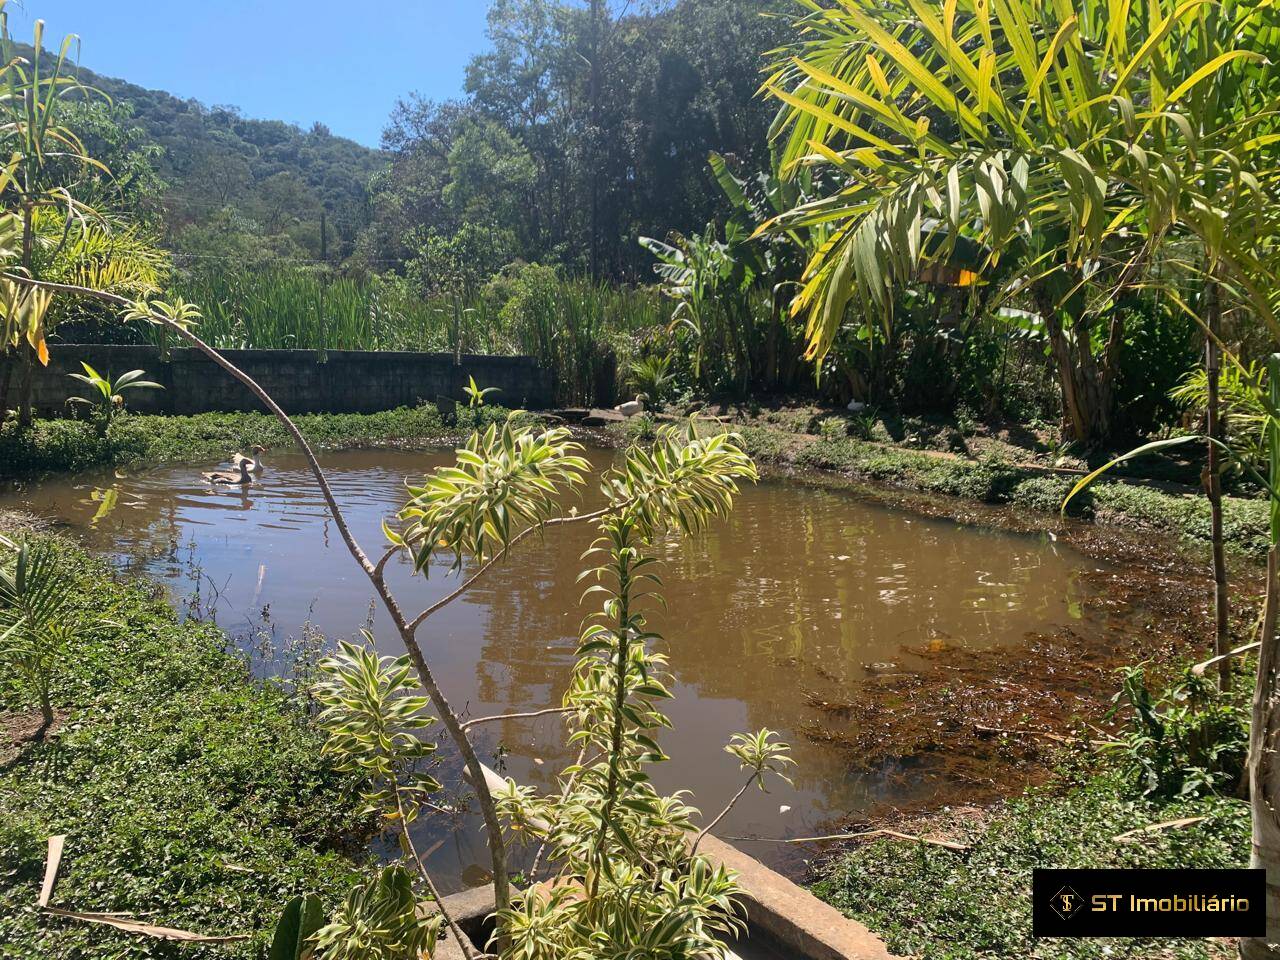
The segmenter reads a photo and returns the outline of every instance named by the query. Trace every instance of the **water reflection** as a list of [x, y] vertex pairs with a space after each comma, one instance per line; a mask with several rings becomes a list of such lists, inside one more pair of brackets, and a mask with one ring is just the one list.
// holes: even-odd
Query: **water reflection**
[[[897, 778], [852, 776], [838, 753], [803, 736], [804, 726], [817, 720], [807, 698], [838, 700], [855, 678], [911, 662], [907, 647], [979, 649], [1016, 640], [1027, 631], [1065, 624], [1078, 615], [1084, 559], [1048, 541], [956, 526], [872, 506], [848, 495], [774, 481], [745, 490], [731, 518], [690, 544], [660, 543], [668, 611], [651, 610], [651, 625], [662, 634], [675, 678], [669, 763], [655, 775], [662, 788], [690, 787], [704, 809], [716, 811], [737, 785], [736, 764], [722, 749], [731, 733], [768, 726], [793, 744], [798, 765], [794, 786], [750, 793], [724, 826], [726, 834], [796, 835], [821, 831], [823, 820], [857, 810], [875, 799], [905, 799], [910, 788]], [[371, 590], [344, 549], [300, 457], [278, 456], [259, 484], [220, 490], [203, 483], [193, 465], [62, 480], [0, 497], [0, 507], [17, 505], [60, 518], [130, 571], [162, 578], [189, 604], [211, 614], [233, 635], [296, 634], [307, 621], [331, 637], [350, 636], [370, 619]], [[568, 527], [522, 545], [517, 556], [423, 626], [421, 640], [452, 702], [474, 717], [537, 708], [558, 700], [570, 672], [581, 613], [576, 575], [593, 530]], [[380, 545], [379, 524], [404, 500], [403, 479], [443, 462], [442, 455], [352, 451], [323, 457], [337, 496], [366, 546]], [[483, 731], [484, 746], [516, 778], [545, 785], [568, 757], [557, 718], [494, 724]], [[425, 823], [422, 847], [435, 849], [432, 865], [458, 882], [464, 867], [486, 859], [475, 837]], [[388, 577], [406, 607], [423, 608], [456, 586], [442, 563], [416, 579], [407, 560], [392, 563]], [[387, 653], [399, 653], [398, 640], [374, 612], [371, 627]], [[611, 455], [593, 451], [591, 461], [602, 468]]]

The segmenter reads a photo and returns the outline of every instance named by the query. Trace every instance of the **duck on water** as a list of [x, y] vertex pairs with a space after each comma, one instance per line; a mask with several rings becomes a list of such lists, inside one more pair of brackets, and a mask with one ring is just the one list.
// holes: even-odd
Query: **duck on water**
[[252, 482], [251, 465], [252, 461], [242, 457], [237, 463], [238, 472], [206, 472], [201, 474], [203, 479], [215, 485], [245, 485]]

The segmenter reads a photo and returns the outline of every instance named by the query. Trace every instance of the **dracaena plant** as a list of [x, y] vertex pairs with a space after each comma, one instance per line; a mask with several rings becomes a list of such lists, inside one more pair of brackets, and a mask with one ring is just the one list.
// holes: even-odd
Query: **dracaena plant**
[[[738, 479], [755, 475], [750, 462], [731, 439], [721, 434], [703, 440], [667, 430], [651, 448], [630, 448], [619, 466], [605, 474], [601, 486], [616, 508], [600, 520], [601, 536], [588, 554], [601, 560], [581, 576], [590, 582], [583, 599], [600, 601], [582, 629], [574, 678], [564, 700], [570, 743], [579, 749], [579, 759], [560, 773], [558, 789], [543, 797], [508, 780], [499, 808], [518, 835], [540, 843], [534, 874], [545, 859], [552, 877], [517, 897], [513, 907], [499, 915], [516, 955], [536, 960], [569, 957], [623, 958], [637, 955], [688, 958], [722, 955], [721, 938], [738, 930], [732, 875], [689, 848], [697, 812], [680, 793], [665, 797], [654, 788], [647, 768], [666, 759], [657, 737], [669, 723], [660, 704], [670, 698], [665, 658], [652, 649], [661, 638], [648, 628], [645, 612], [661, 585], [650, 549], [654, 538], [672, 528], [692, 533], [730, 508]], [[729, 748], [754, 770], [749, 783], [788, 764], [787, 750], [769, 731], [735, 737]]]
[[510, 419], [500, 427], [494, 423], [484, 433], [474, 432], [464, 447], [457, 451], [457, 465], [436, 470], [421, 486], [409, 485], [410, 499], [398, 516], [405, 525], [402, 535], [387, 531], [391, 543], [409, 548], [414, 558], [416, 570], [425, 571], [431, 558], [442, 546], [454, 552], [451, 569], [457, 571], [469, 556], [482, 562], [507, 549], [516, 533], [548, 521], [558, 507], [557, 494], [580, 484], [590, 465], [579, 454], [581, 445], [571, 441], [568, 430], [555, 429], [538, 432], [519, 428]]
[[[731, 873], [690, 849], [698, 814], [681, 793], [664, 797], [652, 786], [647, 767], [666, 758], [657, 739], [669, 722], [659, 707], [669, 696], [665, 659], [652, 648], [659, 639], [647, 626], [645, 611], [661, 586], [650, 551], [654, 538], [670, 531], [693, 533], [729, 511], [741, 480], [755, 478], [755, 468], [730, 434], [700, 436], [692, 424], [687, 431], [668, 428], [648, 447], [633, 447], [600, 479], [607, 506], [582, 518], [597, 521], [602, 534], [586, 555], [599, 561], [584, 573], [586, 601], [599, 601], [581, 633], [577, 664], [561, 708], [578, 760], [561, 772], [558, 789], [545, 797], [509, 780], [496, 793], [497, 810], [513, 835], [541, 846], [530, 875], [548, 878], [499, 908], [492, 947], [502, 958], [633, 957], [637, 951], [675, 958], [716, 956], [721, 938], [741, 926], [732, 901], [735, 889]], [[439, 469], [411, 491], [399, 531], [388, 530], [394, 548], [407, 551], [421, 570], [437, 551], [471, 559], [486, 569], [528, 531], [580, 518], [555, 515], [561, 493], [582, 483], [588, 466], [564, 431], [520, 428], [510, 423], [475, 436], [459, 453], [458, 465]], [[364, 781], [368, 805], [399, 827], [403, 851], [432, 896], [435, 892], [407, 829], [436, 783], [417, 768], [435, 749], [418, 736], [430, 722], [408, 658], [380, 657], [365, 645], [345, 644], [321, 665], [326, 677], [317, 689], [320, 725], [329, 735], [325, 750]], [[770, 731], [736, 737], [728, 748], [751, 773], [745, 788], [791, 762]]]
[[362, 796], [368, 813], [380, 814], [406, 828], [416, 819], [427, 796], [441, 789], [440, 783], [420, 769], [435, 751], [435, 745], [421, 735], [435, 720], [425, 712], [430, 700], [412, 693], [418, 686], [407, 658], [380, 657], [373, 648], [373, 637], [363, 630], [363, 645], [341, 642], [337, 653], [318, 664], [323, 679], [312, 690], [321, 710], [315, 723], [328, 736], [323, 751], [335, 759], [336, 770], [358, 774], [366, 786]]
[[[470, 726], [502, 717], [463, 721], [449, 703], [418, 637], [430, 617], [465, 593], [525, 538], [567, 524], [601, 521], [617, 561], [628, 564], [633, 575], [651, 538], [669, 527], [693, 532], [729, 510], [740, 481], [755, 479], [755, 467], [732, 435], [718, 433], [702, 438], [692, 424], [685, 433], [667, 428], [648, 449], [632, 448], [602, 483], [608, 505], [592, 513], [559, 510], [562, 495], [582, 482], [589, 466], [566, 431], [521, 425], [515, 418], [473, 436], [458, 453], [458, 462], [409, 487], [409, 498], [396, 523], [382, 525], [390, 546], [379, 556], [370, 556], [356, 537], [309, 442], [292, 419], [256, 381], [197, 335], [198, 311], [184, 303], [182, 311], [86, 287], [55, 286], [10, 275], [21, 286], [94, 297], [186, 341], [239, 382], [279, 420], [305, 458], [343, 543], [370, 583], [406, 649], [409, 668], [460, 756], [483, 821], [491, 860], [497, 921], [494, 946], [501, 955], [513, 958], [514, 915], [504, 825], [488, 776], [468, 733]], [[692, 813], [677, 797], [645, 800], [635, 814], [662, 818], [672, 828], [656, 832], [670, 854], [660, 861], [643, 854], [630, 831], [614, 829], [632, 803], [625, 785], [641, 781], [628, 745], [647, 733], [632, 730], [632, 696], [657, 696], [656, 676], [634, 686], [633, 671], [649, 676], [652, 655], [623, 629], [618, 654], [608, 654], [605, 670], [591, 673], [612, 712], [606, 715], [610, 756], [582, 758], [596, 769], [582, 780], [603, 792], [584, 850], [586, 861], [565, 859], [559, 871], [565, 875], [595, 864], [594, 871], [583, 875], [597, 906], [612, 897], [668, 897], [653, 910], [675, 910], [637, 932], [647, 941], [676, 926], [671, 942], [709, 944], [718, 924], [727, 924], [730, 883], [727, 874], [693, 858], [681, 857], [674, 838], [685, 832]], [[386, 565], [404, 553], [424, 572], [437, 550], [452, 553], [455, 574], [470, 560], [476, 568], [450, 595], [414, 615], [406, 610], [387, 583]], [[411, 674], [400, 675], [405, 666], [364, 662], [366, 692], [378, 691], [384, 707], [395, 704]], [[594, 914], [596, 927], [578, 927], [589, 950], [601, 936], [622, 944], [637, 913]], [[331, 682], [354, 676], [355, 655], [347, 651], [348, 665], [334, 664]], [[440, 911], [468, 957], [475, 953], [441, 905]], [[432, 884], [420, 859], [409, 850], [412, 867], [433, 896]], [[644, 875], [642, 884], [617, 887], [617, 878]], [[606, 615], [617, 619], [622, 608], [616, 599], [607, 605]], [[610, 857], [619, 844], [633, 859]], [[358, 741], [350, 741], [349, 754], [358, 756]], [[598, 717], [591, 736], [602, 736]], [[362, 927], [348, 924], [354, 937]]]
[[402, 867], [393, 865], [381, 869], [350, 892], [329, 923], [315, 933], [313, 940], [317, 954], [325, 960], [419, 960], [434, 953], [441, 925], [441, 917], [421, 914], [410, 873]]

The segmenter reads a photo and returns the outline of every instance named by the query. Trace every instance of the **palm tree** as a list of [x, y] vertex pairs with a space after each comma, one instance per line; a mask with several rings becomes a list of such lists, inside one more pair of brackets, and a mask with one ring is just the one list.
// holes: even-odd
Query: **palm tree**
[[[1260, 90], [1262, 55], [1246, 45], [1270, 28], [1271, 11], [1199, 0], [1124, 5], [1048, 3], [1041, 0], [948, 0], [940, 6], [920, 0], [841, 0], [830, 8], [811, 0], [798, 0], [810, 12], [797, 23], [802, 36], [780, 59], [765, 88], [782, 103], [775, 127], [783, 173], [820, 166], [839, 178], [839, 190], [776, 218], [771, 230], [826, 225], [832, 236], [809, 260], [793, 311], [806, 314], [810, 358], [826, 354], [854, 302], [870, 315], [891, 315], [898, 288], [918, 280], [925, 269], [954, 259], [966, 240], [980, 249], [974, 287], [995, 285], [1000, 299], [1021, 298], [1042, 314], [1061, 388], [1065, 429], [1090, 445], [1107, 439], [1125, 330], [1115, 294], [1144, 278], [1145, 268], [1169, 234], [1194, 229], [1212, 235], [1216, 223], [1256, 221], [1259, 205], [1248, 195], [1258, 187], [1241, 155], [1214, 143], [1200, 143], [1194, 119], [1203, 88]], [[1274, 113], [1268, 108], [1246, 123], [1243, 108], [1253, 99], [1239, 94], [1228, 145], [1253, 152], [1270, 150]], [[1217, 230], [1217, 258], [1242, 276], [1256, 267], [1246, 241]], [[1207, 162], [1221, 175], [1212, 183], [1197, 180]]]
[[[799, 0], [811, 12], [798, 23], [804, 34], [765, 85], [783, 103], [774, 132], [784, 140], [783, 171], [823, 165], [841, 176], [839, 191], [778, 217], [774, 229], [825, 223], [833, 236], [810, 260], [794, 310], [807, 313], [810, 357], [827, 352], [852, 301], [883, 315], [891, 314], [896, 291], [934, 264], [952, 260], [962, 238], [979, 242], [984, 252], [977, 280], [1030, 301], [1045, 321], [1062, 393], [1065, 428], [1079, 440], [1106, 440], [1125, 319], [1113, 301], [1123, 288], [1152, 281], [1151, 263], [1171, 258], [1198, 277], [1210, 368], [1218, 356], [1218, 320], [1225, 299], [1261, 318], [1280, 342], [1273, 306], [1277, 296], [1277, 125], [1280, 76], [1259, 52], [1277, 48], [1277, 14], [1266, 5], [1159, 0], [1146, 4], [1072, 4], [1034, 0], [945, 0], [941, 8], [918, 0], [839, 0], [829, 9], [811, 0]], [[1271, 487], [1272, 543], [1253, 708], [1249, 767], [1253, 838], [1252, 865], [1268, 871], [1267, 936], [1241, 942], [1244, 958], [1275, 956], [1280, 939], [1280, 775], [1273, 770], [1274, 744], [1280, 737], [1280, 558], [1280, 502]], [[1272, 358], [1268, 390], [1256, 389], [1266, 411], [1271, 484], [1280, 474], [1280, 358]], [[1215, 549], [1218, 653], [1225, 649], [1226, 587], [1220, 550]], [[1216, 451], [1231, 452], [1216, 434], [1216, 421], [1204, 439], [1211, 451], [1210, 492], [1216, 492]]]

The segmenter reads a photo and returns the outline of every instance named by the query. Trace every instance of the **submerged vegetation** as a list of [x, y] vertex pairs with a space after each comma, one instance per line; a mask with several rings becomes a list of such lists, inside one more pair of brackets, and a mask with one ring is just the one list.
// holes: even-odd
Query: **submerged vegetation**
[[1081, 737], [1051, 750], [1056, 770], [1049, 781], [1008, 802], [985, 809], [960, 805], [896, 824], [900, 829], [961, 845], [956, 849], [924, 843], [908, 850], [901, 841], [875, 841], [819, 861], [815, 892], [882, 934], [891, 952], [932, 960], [959, 960], [979, 955], [1066, 958], [1228, 957], [1235, 952], [1224, 944], [1195, 939], [1036, 939], [1031, 936], [1030, 871], [1042, 866], [1165, 869], [1214, 869], [1240, 866], [1248, 860], [1248, 805], [1238, 796], [1247, 747], [1248, 693], [1244, 684], [1227, 694], [1218, 693], [1212, 679], [1166, 667], [1162, 672], [1137, 666], [1119, 671], [1114, 732], [1101, 739], [1099, 730], [1080, 723]]

